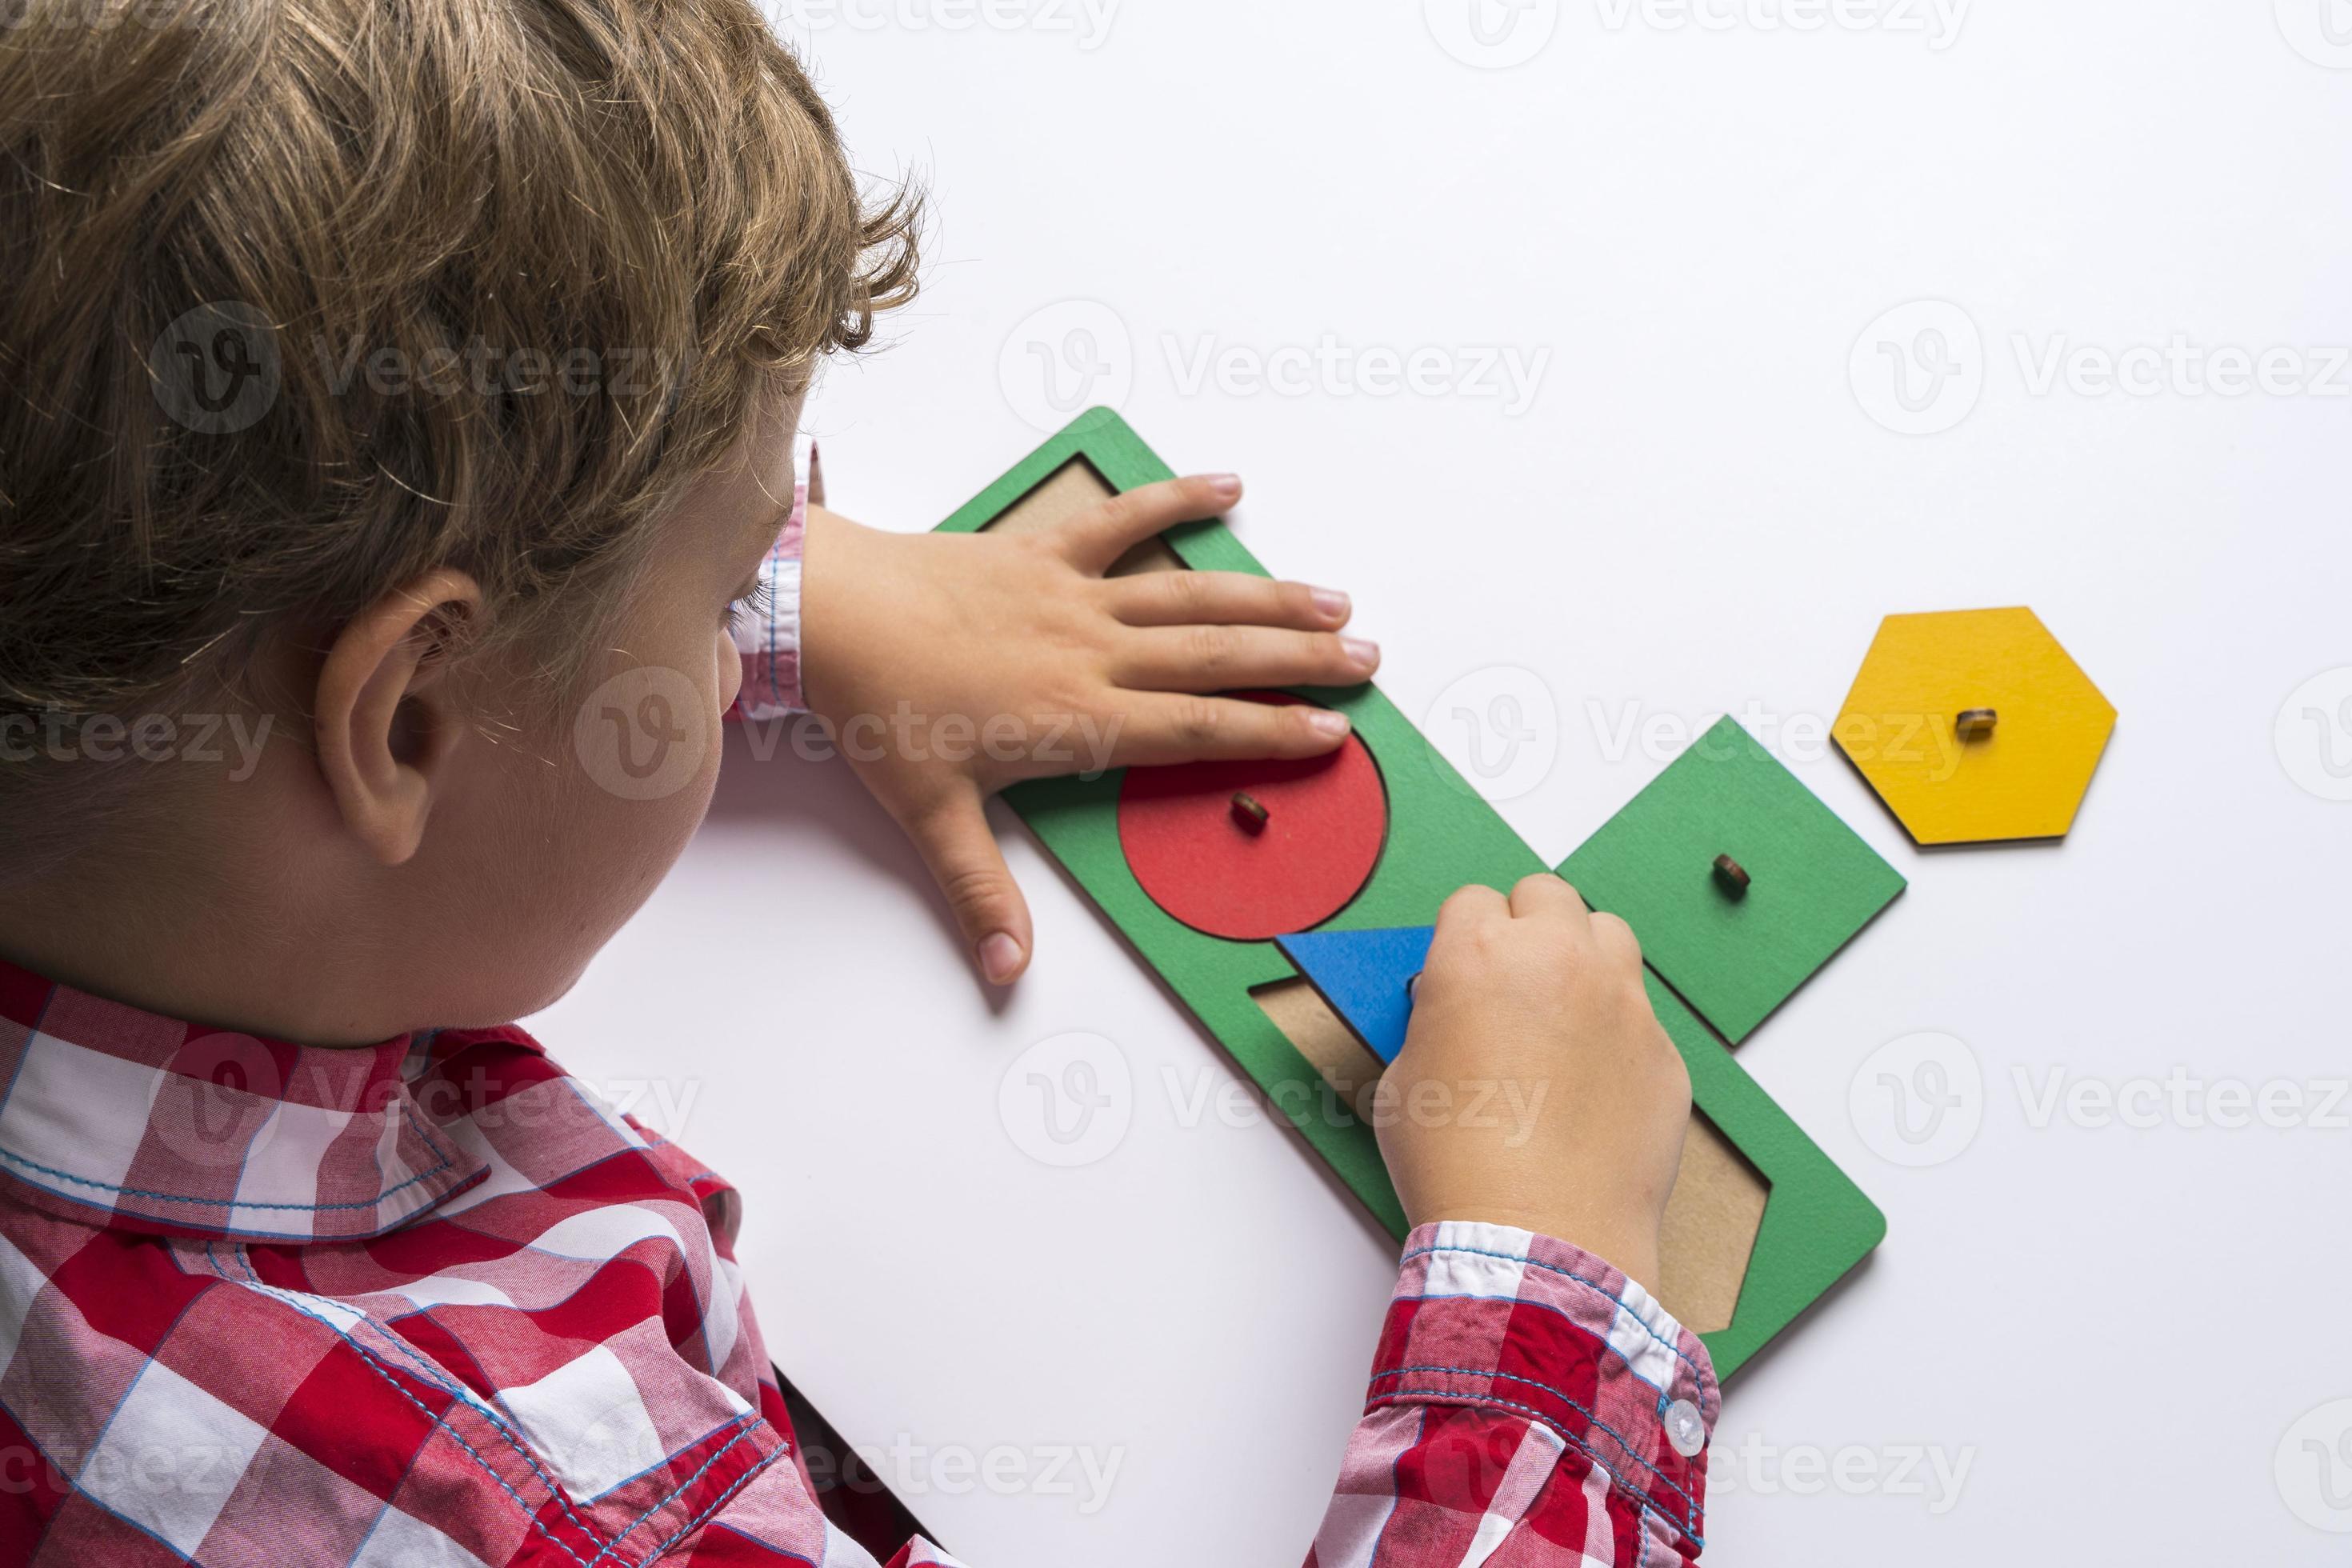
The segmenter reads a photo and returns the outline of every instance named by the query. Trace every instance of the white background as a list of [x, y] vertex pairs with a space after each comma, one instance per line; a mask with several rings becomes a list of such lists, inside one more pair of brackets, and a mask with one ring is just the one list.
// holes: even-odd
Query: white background
[[[925, 294], [868, 362], [832, 372], [812, 410], [837, 510], [898, 529], [931, 526], [1041, 439], [1039, 340], [1181, 468], [1238, 468], [1251, 487], [1235, 525], [1274, 571], [1352, 590], [1392, 698], [1418, 717], [1457, 679], [1496, 665], [1558, 751], [1500, 809], [1547, 861], [1563, 855], [1657, 772], [1673, 747], [1620, 741], [1626, 716], [1691, 727], [1753, 703], [1798, 775], [1912, 880], [1909, 892], [1743, 1047], [1740, 1060], [1887, 1212], [1890, 1237], [1861, 1272], [1733, 1385], [1717, 1434], [1709, 1558], [1745, 1564], [2344, 1561], [2352, 1450], [2329, 1457], [2352, 1397], [2352, 1131], [2330, 1127], [2092, 1126], [2030, 1104], [2051, 1085], [2149, 1078], [2306, 1085], [2312, 1110], [2352, 1070], [2345, 1025], [2352, 809], [2297, 784], [2352, 758], [2351, 675], [2273, 721], [2302, 682], [2352, 664], [2351, 368], [2315, 394], [2033, 390], [2042, 355], [2168, 344], [2306, 351], [2308, 382], [2352, 332], [2352, 68], [2318, 30], [2320, 1], [2081, 0], [1971, 6], [1954, 35], [1924, 5], [1870, 26], [1770, 31], [1717, 0], [1728, 28], [1670, 27], [1596, 0], [1494, 6], [1487, 33], [1527, 61], [1483, 68], [1456, 0], [1357, 5], [1124, 0], [1104, 30], [1061, 0], [1005, 0], [965, 28], [895, 0], [794, 22], [859, 162], [877, 176], [919, 172], [935, 199]], [[712, 817], [670, 880], [539, 1029], [573, 1069], [628, 1091], [745, 1190], [747, 1266], [772, 1352], [854, 1441], [905, 1444], [917, 1511], [976, 1565], [1297, 1562], [1311, 1535], [1360, 1399], [1393, 1249], [1289, 1132], [1195, 1110], [1234, 1070], [1007, 816], [1009, 852], [1037, 913], [1036, 966], [1008, 1000], [986, 1001], [913, 858], [839, 765], [755, 757], [736, 735]], [[1883, 613], [2014, 604], [2033, 605], [2123, 713], [2074, 834], [2062, 846], [1920, 854], [1822, 737]], [[1097, 1163], [1055, 1170], [1025, 1153], [999, 1114], [999, 1085], [1028, 1047], [1073, 1030], [1105, 1036], [1130, 1072], [1132, 1127]], [[1330, 336], [1346, 348], [1545, 355], [1529, 407], [1460, 386], [1380, 396], [1335, 380], [1292, 395], [1185, 380], [1202, 345], [1263, 356]], [[1883, 311], [1921, 299], [1956, 305], [1980, 335], [1980, 399], [1945, 434], [1896, 435], [1849, 356]], [[1924, 1030], [1956, 1036], [1981, 1068], [1978, 1133], [1943, 1163], [1905, 1168], [1848, 1089], [1881, 1046]], [[1047, 1486], [996, 1496], [928, 1456], [1081, 1447], [1118, 1469], [1098, 1510]], [[1921, 1447], [1969, 1467], [1954, 1499], [1902, 1458]]]

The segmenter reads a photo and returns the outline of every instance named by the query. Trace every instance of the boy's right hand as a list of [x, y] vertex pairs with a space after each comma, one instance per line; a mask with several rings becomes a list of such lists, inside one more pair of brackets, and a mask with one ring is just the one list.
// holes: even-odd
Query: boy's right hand
[[[1482, 885], [1460, 889], [1441, 908], [1405, 1043], [1383, 1080], [1382, 1153], [1411, 1222], [1462, 1220], [1513, 1226], [1577, 1244], [1654, 1291], [1661, 1219], [1676, 1177], [1691, 1099], [1686, 1068], [1646, 997], [1640, 948], [1628, 926], [1613, 915], [1591, 913], [1574, 889], [1552, 875], [1525, 878], [1507, 898]], [[1486, 1116], [1463, 1115], [1492, 1084]]]

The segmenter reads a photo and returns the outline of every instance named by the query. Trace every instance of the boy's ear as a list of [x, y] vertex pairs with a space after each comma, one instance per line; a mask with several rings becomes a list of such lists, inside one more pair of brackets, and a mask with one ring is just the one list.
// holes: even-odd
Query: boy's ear
[[483, 594], [470, 574], [444, 567], [393, 590], [359, 612], [331, 638], [320, 670], [313, 708], [319, 764], [345, 824], [380, 864], [397, 867], [415, 853], [445, 769], [466, 731], [446, 678], [458, 636], [483, 613]]

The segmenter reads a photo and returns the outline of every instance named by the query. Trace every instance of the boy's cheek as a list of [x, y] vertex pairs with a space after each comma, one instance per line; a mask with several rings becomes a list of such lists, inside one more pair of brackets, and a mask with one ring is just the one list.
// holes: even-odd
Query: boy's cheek
[[722, 629], [718, 635], [715, 650], [718, 700], [718, 712], [722, 716], [731, 709], [740, 694], [743, 678], [742, 658], [730, 632]]

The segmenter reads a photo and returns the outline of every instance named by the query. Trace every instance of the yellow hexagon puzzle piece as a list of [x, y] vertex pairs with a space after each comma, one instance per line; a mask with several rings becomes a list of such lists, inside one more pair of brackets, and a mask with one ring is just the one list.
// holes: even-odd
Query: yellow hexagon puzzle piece
[[2068, 831], [2112, 730], [2117, 712], [2029, 608], [2018, 608], [1888, 616], [1884, 619], [1832, 731], [1838, 744], [1919, 845], [2061, 837]]

